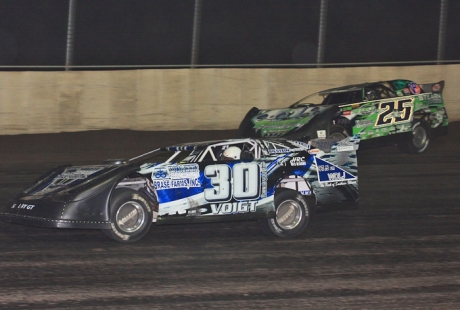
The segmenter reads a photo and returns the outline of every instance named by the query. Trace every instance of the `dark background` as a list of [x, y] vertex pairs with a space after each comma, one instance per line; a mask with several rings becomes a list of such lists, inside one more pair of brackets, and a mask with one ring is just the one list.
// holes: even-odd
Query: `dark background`
[[[202, 0], [197, 65], [239, 65], [263, 64], [270, 66], [278, 64], [293, 65], [316, 62], [317, 57], [320, 9], [321, 0]], [[195, 0], [77, 0], [73, 65], [78, 66], [107, 65], [189, 65], [191, 61], [192, 40]], [[435, 61], [437, 57], [441, 0], [390, 0], [380, 1], [358, 0], [328, 0], [324, 63]], [[65, 66], [66, 53], [69, 0], [0, 0], [0, 66]], [[460, 60], [460, 38], [460, 1], [450, 0], [448, 6], [444, 60]]]

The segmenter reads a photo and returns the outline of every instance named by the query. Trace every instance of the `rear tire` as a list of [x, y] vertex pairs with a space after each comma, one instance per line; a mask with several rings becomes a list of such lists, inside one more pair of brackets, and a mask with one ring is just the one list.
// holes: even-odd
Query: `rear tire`
[[285, 238], [290, 238], [295, 237], [303, 233], [308, 225], [310, 217], [310, 207], [306, 200], [297, 192], [290, 190], [285, 190], [275, 195], [275, 217], [267, 219], [259, 219], [258, 222], [259, 226], [263, 232], [270, 236], [275, 236]]
[[429, 125], [426, 121], [422, 120], [417, 120], [413, 123], [412, 130], [412, 136], [411, 140], [397, 143], [397, 146], [399, 150], [405, 153], [413, 154], [417, 154], [421, 153], [425, 151], [429, 144], [430, 138], [430, 133], [431, 129]]
[[105, 235], [114, 240], [125, 243], [134, 242], [142, 238], [149, 230], [151, 226], [153, 216], [151, 207], [145, 195], [135, 190], [123, 188], [114, 189], [111, 199], [110, 205], [110, 213], [111, 229], [102, 230]]

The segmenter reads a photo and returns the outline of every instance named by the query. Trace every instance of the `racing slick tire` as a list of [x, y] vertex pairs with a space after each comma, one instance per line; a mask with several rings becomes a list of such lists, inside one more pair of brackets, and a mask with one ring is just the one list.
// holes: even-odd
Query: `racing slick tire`
[[349, 136], [350, 136], [346, 128], [342, 126], [338, 125], [331, 125], [329, 129], [329, 137], [332, 138], [336, 138], [343, 139]]
[[111, 198], [110, 207], [110, 215], [111, 229], [106, 229], [102, 230], [105, 235], [114, 240], [125, 243], [134, 242], [142, 238], [149, 230], [152, 223], [153, 213], [146, 197], [140, 192], [131, 189], [119, 188], [114, 190]]
[[275, 202], [275, 218], [259, 219], [258, 222], [259, 226], [263, 232], [270, 236], [275, 236], [285, 238], [290, 238], [295, 237], [303, 233], [308, 225], [311, 211], [308, 203], [299, 193], [292, 190], [284, 190], [275, 195], [274, 204]]
[[417, 120], [413, 123], [412, 130], [412, 138], [407, 141], [397, 143], [397, 147], [401, 152], [413, 154], [418, 154], [424, 152], [429, 145], [431, 133], [431, 129], [428, 123], [421, 119]]

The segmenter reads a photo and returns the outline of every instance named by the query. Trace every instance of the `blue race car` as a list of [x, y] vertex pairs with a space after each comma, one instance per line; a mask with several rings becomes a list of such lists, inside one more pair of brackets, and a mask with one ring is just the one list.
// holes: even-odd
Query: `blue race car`
[[359, 145], [359, 137], [348, 137], [344, 139], [314, 139], [307, 143], [279, 138], [255, 139], [249, 138], [184, 144], [161, 148], [128, 160], [109, 160], [100, 165], [82, 166], [61, 166], [49, 171], [0, 210], [0, 219], [7, 222], [44, 227], [100, 229], [109, 237], [120, 242], [132, 242], [141, 239], [149, 230], [152, 224], [188, 223], [245, 220], [256, 220], [264, 233], [281, 237], [294, 237], [304, 232], [313, 211], [319, 208], [342, 203], [358, 203], [357, 164], [356, 151]]

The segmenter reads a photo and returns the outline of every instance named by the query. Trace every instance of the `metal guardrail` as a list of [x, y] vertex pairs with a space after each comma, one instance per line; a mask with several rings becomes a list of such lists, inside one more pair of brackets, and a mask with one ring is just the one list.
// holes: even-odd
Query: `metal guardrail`
[[[339, 0], [334, 1], [330, 0], [320, 0], [320, 4], [317, 14], [315, 8], [314, 14], [318, 15], [319, 22], [318, 29], [318, 37], [315, 63], [291, 63], [285, 64], [281, 63], [259, 64], [254, 63], [236, 64], [213, 64], [199, 63], [200, 44], [202, 17], [202, 9], [207, 5], [201, 0], [194, 0], [192, 44], [191, 45], [191, 56], [190, 63], [178, 64], [144, 65], [75, 65], [73, 61], [74, 55], [75, 31], [78, 27], [77, 22], [77, 4], [78, 0], [68, 0], [67, 40], [66, 47], [65, 64], [59, 65], [0, 65], [0, 70], [6, 71], [37, 70], [49, 71], [74, 70], [116, 70], [139, 69], [164, 69], [187, 68], [300, 68], [351, 67], [374, 66], [401, 66], [443, 64], [459, 64], [460, 60], [444, 60], [448, 14], [449, 0], [439, 0], [433, 1], [433, 6], [439, 5], [439, 13], [437, 43], [437, 50], [436, 59], [421, 61], [400, 61], [366, 62], [328, 63], [324, 60], [326, 44], [326, 36], [328, 25], [329, 8], [333, 2], [344, 3]], [[458, 15], [455, 14], [455, 9], [459, 6], [454, 5], [450, 14], [454, 13], [454, 16], [450, 16], [451, 20], [455, 20]], [[343, 57], [335, 60], [346, 60]], [[433, 14], [437, 14], [436, 9]], [[406, 59], [410, 59], [409, 55]]]
[[106, 69], [110, 70], [143, 69], [167, 69], [200, 68], [305, 68], [328, 67], [350, 67], [373, 66], [409, 66], [416, 65], [459, 64], [460, 60], [430, 60], [428, 61], [405, 61], [383, 62], [361, 62], [339, 63], [329, 63], [283, 64], [202, 64], [162, 65], [77, 65], [73, 66], [57, 65], [37, 65], [33, 66], [29, 65], [0, 65], [0, 70], [11, 69], [33, 69], [64, 70], [68, 69], [77, 70]]

